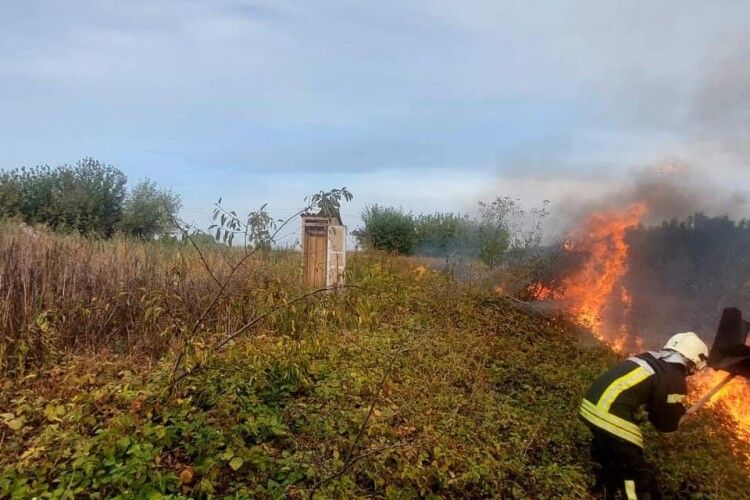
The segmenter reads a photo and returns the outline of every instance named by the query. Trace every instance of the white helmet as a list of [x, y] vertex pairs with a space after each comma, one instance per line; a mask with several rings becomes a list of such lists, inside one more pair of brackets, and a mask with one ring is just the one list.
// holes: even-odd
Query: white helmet
[[679, 333], [671, 337], [665, 344], [664, 349], [670, 349], [678, 352], [681, 354], [695, 365], [696, 370], [701, 370], [705, 368], [708, 357], [708, 349], [705, 343], [693, 332]]

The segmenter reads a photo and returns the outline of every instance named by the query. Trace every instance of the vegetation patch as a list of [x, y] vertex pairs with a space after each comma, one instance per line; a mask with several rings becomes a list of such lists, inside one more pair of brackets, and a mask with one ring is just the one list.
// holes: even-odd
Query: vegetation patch
[[[584, 498], [592, 482], [588, 460], [588, 432], [576, 416], [581, 395], [590, 382], [618, 358], [602, 346], [581, 346], [574, 330], [564, 319], [550, 319], [519, 310], [513, 301], [420, 265], [407, 258], [358, 253], [350, 259], [347, 280], [351, 288], [290, 303], [303, 290], [292, 272], [298, 256], [271, 252], [251, 266], [256, 271], [233, 284], [226, 301], [192, 345], [187, 366], [198, 366], [171, 388], [174, 350], [150, 359], [137, 349], [72, 356], [62, 349], [55, 363], [33, 362], [3, 379], [0, 397], [0, 497], [97, 498], [109, 497], [408, 498], [498, 497], [503, 498]], [[648, 432], [648, 452], [670, 497], [739, 498], [750, 489], [746, 444], [735, 437], [731, 421], [720, 408], [704, 412], [671, 437]], [[189, 324], [191, 305], [177, 305], [166, 280], [148, 288], [154, 303]], [[224, 338], [247, 315], [266, 314], [267, 318], [220, 351], [200, 350]], [[190, 275], [195, 299], [201, 301], [213, 281]], [[207, 258], [218, 258], [219, 249], [206, 249]]]

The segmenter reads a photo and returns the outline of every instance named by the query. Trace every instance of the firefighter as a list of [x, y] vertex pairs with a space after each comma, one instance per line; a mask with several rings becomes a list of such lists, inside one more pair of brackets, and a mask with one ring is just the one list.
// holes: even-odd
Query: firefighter
[[607, 499], [615, 498], [618, 492], [624, 492], [626, 499], [661, 498], [659, 487], [643, 457], [643, 439], [639, 425], [646, 415], [654, 427], [661, 432], [674, 432], [686, 411], [682, 403], [687, 393], [686, 378], [705, 367], [708, 356], [708, 347], [694, 332], [677, 333], [670, 338], [661, 351], [644, 353], [627, 359], [599, 377], [586, 392], [580, 408], [580, 415], [593, 434], [591, 453], [597, 479], [594, 493], [598, 495], [605, 493]]

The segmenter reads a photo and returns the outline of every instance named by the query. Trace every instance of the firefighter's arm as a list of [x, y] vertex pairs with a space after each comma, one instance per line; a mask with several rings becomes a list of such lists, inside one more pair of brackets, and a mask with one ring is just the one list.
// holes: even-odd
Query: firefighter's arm
[[662, 432], [672, 432], [677, 430], [681, 419], [686, 412], [686, 408], [682, 403], [686, 395], [686, 391], [683, 387], [677, 388], [658, 388], [654, 393], [650, 404], [648, 413], [650, 421], [655, 428]]

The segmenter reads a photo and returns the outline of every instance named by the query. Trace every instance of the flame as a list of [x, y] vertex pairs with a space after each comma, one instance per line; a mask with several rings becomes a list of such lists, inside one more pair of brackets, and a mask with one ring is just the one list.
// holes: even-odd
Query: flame
[[[746, 442], [750, 442], [750, 406], [748, 402], [750, 398], [750, 383], [740, 377], [736, 377], [714, 396], [710, 402], [705, 405], [709, 407], [722, 404], [736, 422], [738, 435]], [[727, 376], [726, 372], [706, 369], [691, 378], [691, 385], [697, 394], [704, 394], [717, 385]], [[750, 462], [750, 455], [747, 460]]]
[[589, 328], [598, 339], [607, 342], [612, 342], [617, 350], [623, 349], [627, 342], [627, 332], [621, 328], [614, 331], [607, 326], [602, 319], [602, 312], [612, 299], [612, 294], [620, 284], [620, 300], [628, 310], [632, 300], [626, 288], [619, 283], [627, 271], [629, 248], [626, 241], [626, 231], [640, 222], [647, 209], [646, 203], [637, 203], [622, 211], [611, 211], [594, 214], [567, 240], [564, 248], [577, 249], [586, 253], [589, 257], [580, 270], [573, 275], [563, 280], [563, 298], [568, 302], [570, 310], [579, 323]]
[[[578, 323], [590, 329], [595, 337], [608, 344], [617, 352], [624, 353], [628, 349], [643, 353], [646, 349], [642, 338], [631, 336], [624, 321], [617, 325], [603, 317], [606, 308], [616, 305], [625, 318], [632, 305], [632, 296], [621, 281], [628, 269], [629, 249], [626, 239], [627, 230], [636, 226], [640, 223], [648, 208], [645, 203], [636, 203], [623, 210], [612, 210], [591, 215], [563, 244], [563, 249], [568, 252], [581, 252], [588, 257], [583, 266], [577, 271], [563, 280], [562, 291], [553, 290], [540, 283], [534, 284], [529, 290], [534, 297], [541, 300], [562, 300]], [[748, 381], [735, 379], [713, 397], [708, 406], [722, 404], [737, 423], [737, 433], [740, 438], [750, 443], [750, 385]], [[708, 369], [691, 378], [693, 394], [701, 395], [716, 386], [727, 374]]]
[[560, 298], [558, 293], [554, 290], [543, 284], [539, 282], [533, 284], [529, 287], [528, 291], [532, 297], [536, 300], [554, 300]]

